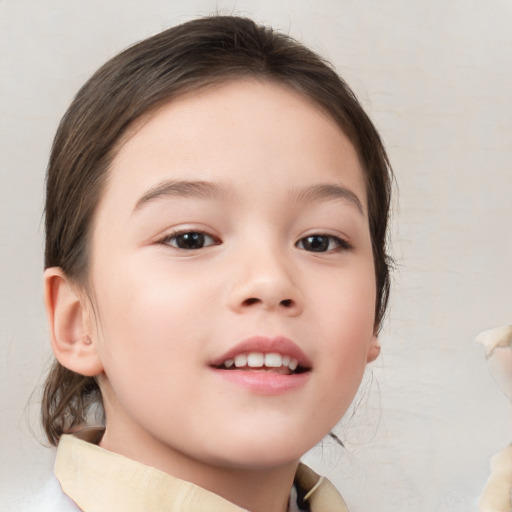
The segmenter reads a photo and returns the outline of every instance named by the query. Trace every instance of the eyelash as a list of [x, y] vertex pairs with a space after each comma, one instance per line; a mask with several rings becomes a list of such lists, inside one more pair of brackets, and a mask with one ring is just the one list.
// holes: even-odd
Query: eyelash
[[[308, 252], [324, 253], [336, 251], [337, 252], [352, 249], [352, 246], [345, 240], [339, 237], [333, 235], [329, 235], [320, 233], [314, 233], [300, 239], [296, 244], [297, 247], [307, 250], [304, 246], [304, 241], [309, 240], [308, 244], [309, 243], [313, 243], [313, 239], [322, 239], [327, 240], [327, 246], [326, 250], [321, 250], [317, 251], [313, 250]], [[330, 247], [333, 242], [336, 247]], [[321, 248], [326, 246], [325, 244], [321, 244]]]
[[[204, 231], [198, 230], [192, 230], [182, 230], [171, 233], [165, 236], [159, 243], [170, 246], [180, 250], [189, 251], [199, 250], [214, 245], [218, 245], [222, 242], [213, 236]], [[296, 242], [295, 246], [305, 251], [320, 253], [335, 252], [350, 250], [353, 248], [347, 241], [336, 236], [319, 233], [314, 233], [300, 239]], [[201, 247], [180, 247], [176, 241], [186, 235], [194, 235], [189, 242], [197, 241], [202, 242]], [[319, 250], [307, 250], [304, 245], [305, 241], [313, 247], [316, 243]], [[207, 237], [211, 242], [204, 246], [204, 241]], [[327, 246], [324, 245], [327, 240]]]
[[[160, 243], [164, 245], [168, 245], [177, 249], [186, 250], [184, 251], [193, 250], [199, 250], [205, 247], [208, 247], [212, 245], [217, 245], [221, 242], [211, 235], [204, 231], [187, 229], [174, 232], [167, 235], [162, 239]], [[184, 236], [187, 235], [199, 235], [200, 239], [208, 238], [213, 242], [198, 248], [190, 247], [179, 247], [178, 245], [174, 245], [172, 242], [177, 240], [180, 236]]]

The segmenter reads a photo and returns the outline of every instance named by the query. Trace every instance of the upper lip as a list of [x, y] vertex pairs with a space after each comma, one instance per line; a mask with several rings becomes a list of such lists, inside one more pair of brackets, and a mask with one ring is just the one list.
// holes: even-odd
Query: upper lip
[[233, 359], [237, 354], [260, 353], [277, 353], [285, 356], [289, 356], [297, 360], [300, 367], [309, 369], [312, 365], [311, 361], [299, 346], [288, 338], [281, 336], [265, 337], [267, 336], [252, 336], [242, 341], [231, 348], [219, 357], [214, 359], [210, 364], [212, 366], [221, 366], [227, 359]]

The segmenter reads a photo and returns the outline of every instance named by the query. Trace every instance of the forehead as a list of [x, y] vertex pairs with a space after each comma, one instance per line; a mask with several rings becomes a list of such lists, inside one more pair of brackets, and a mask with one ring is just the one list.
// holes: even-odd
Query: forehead
[[347, 181], [361, 193], [361, 200], [365, 204], [364, 178], [355, 149], [334, 119], [302, 94], [285, 85], [253, 79], [231, 81], [191, 92], [172, 100], [155, 111], [138, 120], [124, 139], [111, 166], [108, 190], [121, 186], [125, 194], [133, 188], [149, 188], [166, 173], [177, 179], [193, 178], [199, 180], [229, 181], [241, 185], [263, 181], [268, 188], [277, 185], [287, 178], [303, 184], [329, 178]]

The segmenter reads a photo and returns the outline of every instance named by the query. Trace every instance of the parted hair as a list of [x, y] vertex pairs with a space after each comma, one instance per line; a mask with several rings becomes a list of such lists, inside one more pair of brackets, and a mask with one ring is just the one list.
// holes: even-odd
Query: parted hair
[[[301, 93], [333, 118], [355, 147], [364, 172], [377, 288], [376, 313], [376, 330], [380, 326], [387, 304], [389, 292], [389, 258], [387, 254], [387, 230], [390, 202], [392, 174], [385, 150], [377, 131], [351, 90], [330, 64], [289, 36], [243, 17], [217, 15], [194, 20], [169, 29], [129, 47], [102, 66], [80, 89], [60, 123], [53, 143], [46, 176], [45, 226], [46, 230], [45, 267], [61, 267], [68, 278], [78, 286], [87, 287], [90, 238], [94, 215], [112, 162], [122, 140], [136, 120], [181, 95], [205, 87], [237, 79], [254, 78], [287, 86]], [[80, 375], [64, 367], [55, 359], [44, 386], [42, 404], [42, 423], [49, 442], [56, 445], [61, 435], [84, 424], [91, 406], [102, 407], [101, 394], [95, 378]]]

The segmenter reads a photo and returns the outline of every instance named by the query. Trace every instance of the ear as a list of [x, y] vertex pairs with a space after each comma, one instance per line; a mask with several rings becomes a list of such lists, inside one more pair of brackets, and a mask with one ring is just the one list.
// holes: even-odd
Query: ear
[[93, 339], [89, 310], [83, 299], [79, 294], [76, 287], [60, 267], [54, 267], [44, 270], [44, 296], [52, 349], [57, 360], [65, 367], [84, 376], [96, 376], [104, 370], [97, 352], [97, 347]]
[[379, 356], [381, 349], [380, 343], [377, 336], [373, 335], [371, 340], [367, 354], [367, 363], [369, 363], [373, 361]]

